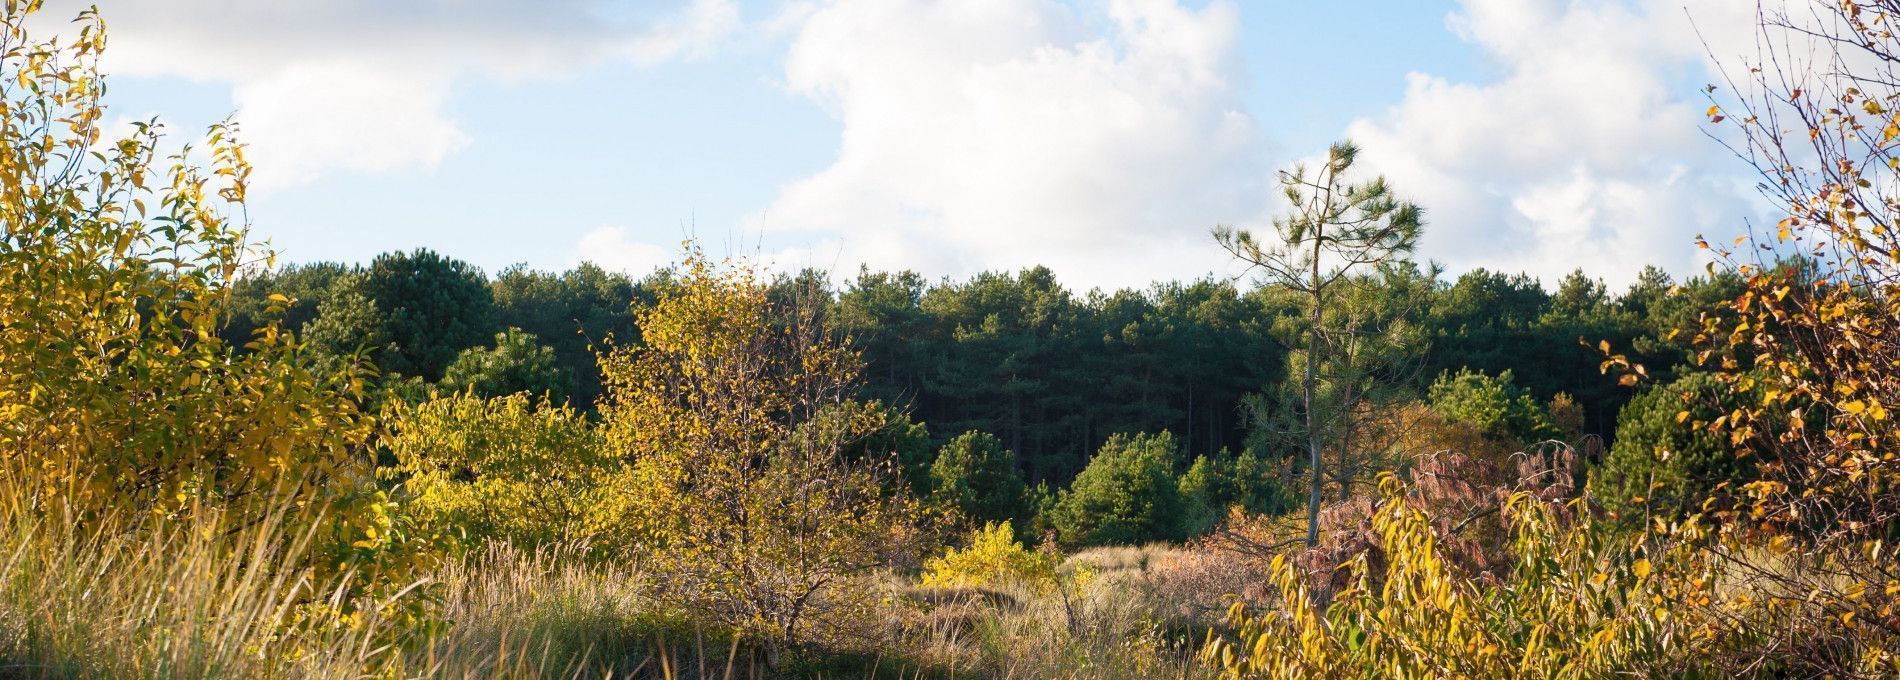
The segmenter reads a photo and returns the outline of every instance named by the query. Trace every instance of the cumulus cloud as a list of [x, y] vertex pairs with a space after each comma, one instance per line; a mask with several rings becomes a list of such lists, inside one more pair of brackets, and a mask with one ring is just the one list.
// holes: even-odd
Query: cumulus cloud
[[1196, 10], [1170, 0], [928, 2], [924, 0], [841, 0], [802, 10], [786, 66], [786, 86], [828, 108], [844, 126], [835, 162], [815, 175], [790, 183], [759, 216], [759, 225], [770, 234], [840, 243], [842, 263], [952, 273], [1044, 263], [1081, 286], [1127, 284], [1206, 272], [1221, 261], [1207, 236], [1210, 226], [1257, 211], [1263, 155], [1255, 123], [1239, 101], [1238, 19], [1234, 3], [1218, 0]]
[[333, 169], [378, 172], [414, 165], [431, 166], [468, 143], [469, 138], [440, 111], [448, 95], [448, 82], [428, 74], [383, 71], [361, 63], [343, 62], [293, 64], [264, 78], [242, 82], [233, 91], [243, 138], [251, 144], [251, 156], [270, 187], [307, 180]]
[[[510, 0], [340, 0], [332, 2], [257, 2], [253, 0], [142, 0], [111, 5], [105, 15], [113, 42], [104, 67], [112, 73], [137, 76], [169, 76], [231, 84], [238, 117], [264, 189], [304, 181], [333, 170], [377, 171], [434, 164], [470, 141], [443, 109], [456, 78], [474, 75], [507, 79], [544, 77], [611, 60], [642, 66], [701, 55], [741, 25], [735, 0], [678, 0], [648, 12], [613, 11], [612, 6], [592, 0], [555, 0], [527, 3]], [[74, 0], [54, 1], [44, 13], [49, 17], [71, 16], [85, 3]]]
[[1682, 0], [1588, 3], [1559, 0], [1465, 0], [1447, 24], [1495, 63], [1497, 78], [1472, 84], [1420, 73], [1409, 76], [1403, 100], [1388, 111], [1351, 123], [1348, 134], [1362, 145], [1365, 164], [1387, 175], [1395, 187], [1426, 206], [1430, 222], [1421, 252], [1457, 270], [1476, 267], [1533, 272], [1549, 282], [1579, 267], [1619, 285], [1630, 281], [1644, 264], [1657, 264], [1680, 274], [1696, 268], [1695, 234], [1736, 234], [1759, 203], [1733, 160], [1700, 132], [1705, 106], [1694, 86], [1711, 80], [1707, 53], [1694, 31], [1699, 24], [1706, 35], [1748, 38], [1753, 3], [1693, 0], [1685, 12]]
[[653, 29], [617, 47], [617, 51], [638, 65], [649, 66], [684, 57], [690, 58], [703, 56], [722, 39], [740, 27], [741, 21], [737, 6], [729, 0], [696, 0], [677, 15], [662, 22]]
[[625, 227], [607, 226], [590, 231], [582, 236], [573, 254], [572, 263], [591, 262], [606, 270], [626, 273], [636, 278], [643, 277], [657, 269], [671, 264], [676, 258], [672, 250], [657, 244], [634, 239]]

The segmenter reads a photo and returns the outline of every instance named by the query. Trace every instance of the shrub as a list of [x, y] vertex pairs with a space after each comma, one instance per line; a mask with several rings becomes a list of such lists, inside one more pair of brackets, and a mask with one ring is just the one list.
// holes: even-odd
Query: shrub
[[1403, 486], [1390, 477], [1382, 483], [1386, 497], [1371, 517], [1371, 528], [1385, 551], [1382, 563], [1359, 560], [1343, 565], [1347, 586], [1329, 599], [1315, 599], [1305, 582], [1305, 573], [1282, 556], [1271, 561], [1271, 583], [1280, 601], [1272, 610], [1255, 613], [1238, 604], [1232, 609], [1234, 636], [1211, 635], [1202, 657], [1231, 677], [1588, 677], [1713, 675], [1714, 619], [1700, 616], [1711, 595], [1714, 572], [1692, 539], [1634, 543], [1561, 518], [1550, 505], [1526, 493], [1513, 497], [1503, 509], [1511, 529], [1514, 559], [1499, 588], [1451, 572], [1431, 516], [1406, 501]]
[[185, 514], [208, 509], [241, 524], [288, 505], [315, 509], [325, 519], [309, 528], [321, 544], [303, 554], [333, 566], [346, 555], [368, 556], [389, 546], [389, 507], [372, 486], [365, 453], [371, 425], [361, 408], [362, 375], [320, 370], [277, 322], [291, 301], [273, 297], [243, 353], [219, 338], [232, 281], [245, 264], [268, 256], [245, 239], [251, 226], [231, 218], [242, 214], [250, 170], [228, 124], [213, 126], [202, 152], [160, 157], [163, 144], [157, 124], [135, 123], [124, 137], [104, 139], [103, 79], [96, 66], [105, 45], [104, 27], [95, 12], [86, 10], [63, 40], [39, 42], [25, 30], [37, 3], [8, 3], [0, 13], [0, 80], [17, 85], [0, 93], [0, 216], [0, 419], [4, 482], [30, 489], [33, 509], [82, 525], [115, 514]]
[[[1576, 450], [1557, 442], [1498, 460], [1445, 451], [1419, 456], [1406, 472], [1403, 501], [1430, 518], [1448, 568], [1461, 579], [1494, 580], [1502, 565], [1509, 564], [1507, 528], [1503, 511], [1506, 499], [1521, 493], [1550, 504], [1555, 515], [1568, 519], [1573, 511], [1567, 503], [1577, 499], [1582, 471], [1601, 454], [1597, 447]], [[1213, 533], [1190, 546], [1193, 551], [1208, 553], [1262, 572], [1271, 559], [1286, 555], [1305, 577], [1304, 584], [1313, 598], [1324, 603], [1349, 585], [1346, 567], [1358, 561], [1371, 565], [1374, 585], [1383, 575], [1387, 547], [1373, 525], [1378, 506], [1371, 497], [1357, 496], [1325, 504], [1319, 514], [1319, 542], [1301, 549], [1307, 527], [1299, 519], [1249, 514], [1235, 508]]]
[[1573, 441], [1582, 433], [1586, 420], [1586, 415], [1582, 406], [1567, 392], [1557, 392], [1546, 407], [1551, 422], [1564, 440]]
[[527, 546], [592, 538], [610, 521], [617, 498], [609, 485], [621, 466], [604, 452], [600, 438], [586, 418], [571, 408], [521, 393], [489, 400], [469, 394], [448, 395], [417, 405], [391, 408], [385, 445], [397, 462], [387, 473], [402, 478], [411, 513], [421, 524], [437, 532], [457, 534], [474, 544], [498, 540]]
[[886, 462], [849, 459], [847, 452], [889, 421], [884, 409], [850, 399], [859, 389], [860, 358], [819, 324], [816, 308], [799, 299], [774, 304], [750, 267], [716, 265], [690, 245], [678, 279], [638, 315], [643, 344], [619, 348], [601, 359], [608, 391], [601, 422], [607, 452], [630, 462], [615, 488], [628, 502], [628, 511], [614, 529], [644, 553], [661, 601], [781, 649], [819, 640], [867, 614], [879, 602], [878, 591], [866, 581], [880, 568], [909, 559], [919, 538], [918, 511]]
[[495, 345], [491, 348], [471, 348], [462, 351], [446, 369], [440, 386], [449, 391], [469, 391], [478, 396], [497, 397], [520, 393], [542, 396], [553, 402], [565, 402], [573, 390], [573, 377], [558, 362], [553, 349], [541, 344], [535, 335], [512, 327], [495, 335]]
[[1506, 370], [1493, 377], [1467, 368], [1454, 373], [1448, 372], [1439, 376], [1428, 389], [1428, 403], [1433, 411], [1448, 421], [1469, 423], [1485, 436], [1505, 442], [1512, 446], [1522, 446], [1533, 442], [1562, 437], [1563, 433], [1552, 420], [1549, 410], [1540, 406], [1528, 391], [1514, 384], [1512, 371]]
[[1071, 546], [1139, 543], [1160, 540], [1178, 540], [1184, 537], [1185, 506], [1173, 473], [1178, 451], [1171, 433], [1120, 435], [1112, 436], [1057, 501], [1052, 522], [1063, 544]]
[[1455, 452], [1475, 458], [1496, 462], [1504, 461], [1521, 448], [1513, 442], [1502, 441], [1487, 435], [1474, 423], [1448, 419], [1427, 405], [1414, 403], [1392, 407], [1390, 421], [1401, 426], [1401, 430], [1393, 439], [1394, 452], [1405, 459], [1445, 452]]
[[967, 546], [962, 549], [950, 548], [943, 556], [931, 558], [925, 562], [921, 585], [928, 587], [982, 588], [1003, 585], [1020, 585], [1039, 589], [1054, 581], [1059, 556], [1030, 549], [1017, 541], [1011, 522], [999, 523], [989, 522], [969, 535]]
[[1652, 386], [1637, 396], [1620, 413], [1616, 439], [1602, 469], [1591, 482], [1590, 489], [1609, 507], [1629, 514], [1645, 507], [1667, 513], [1695, 512], [1708, 500], [1735, 491], [1754, 478], [1753, 459], [1741, 458], [1720, 434], [1710, 431], [1705, 425], [1725, 416], [1735, 402], [1723, 380], [1707, 373], [1691, 373], [1665, 385]]
[[1177, 485], [1186, 505], [1183, 528], [1186, 535], [1192, 536], [1204, 533], [1225, 517], [1230, 508], [1238, 508], [1248, 513], [1263, 514], [1277, 514], [1291, 510], [1295, 503], [1281, 482], [1282, 472], [1280, 467], [1262, 459], [1250, 449], [1236, 457], [1227, 456], [1225, 451], [1214, 457], [1200, 456], [1181, 477]]
[[930, 469], [932, 500], [944, 506], [954, 509], [970, 520], [983, 523], [1004, 522], [1020, 517], [1024, 513], [1026, 488], [1013, 453], [1003, 448], [1000, 441], [991, 434], [971, 430], [951, 440], [940, 449]]
[[1210, 528], [1220, 519], [1222, 510], [1238, 495], [1230, 477], [1218, 462], [1206, 456], [1199, 456], [1178, 481], [1178, 491], [1184, 502], [1185, 513], [1182, 520], [1184, 533], [1188, 535], [1198, 535]]
[[1048, 481], [1044, 480], [1027, 489], [1025, 495], [1025, 504], [1031, 516], [1026, 524], [1026, 528], [1031, 535], [1041, 537], [1044, 542], [1054, 542], [1057, 531], [1054, 525], [1057, 508], [1062, 496], [1062, 490], [1050, 485]]
[[1269, 559], [1242, 547], [1233, 537], [1245, 537], [1247, 546], [1269, 544], [1276, 541], [1275, 518], [1247, 514], [1236, 507], [1218, 523], [1219, 530], [1188, 543], [1180, 549], [1161, 553], [1151, 564], [1146, 580], [1153, 592], [1179, 615], [1187, 617], [1202, 625], [1219, 625], [1221, 614], [1237, 600], [1257, 607], [1267, 603], [1265, 586]]

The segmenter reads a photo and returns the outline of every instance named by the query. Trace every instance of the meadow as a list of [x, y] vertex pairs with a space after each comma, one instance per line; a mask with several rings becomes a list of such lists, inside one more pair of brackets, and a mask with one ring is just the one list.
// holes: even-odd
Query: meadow
[[[1280, 175], [1295, 207], [1270, 230], [1211, 229], [1209, 238], [1260, 277], [1072, 294], [1042, 268], [927, 284], [915, 272], [865, 272], [839, 289], [821, 273], [776, 273], [684, 243], [680, 260], [640, 280], [595, 268], [487, 273], [429, 250], [388, 254], [366, 264], [278, 265], [244, 220], [251, 170], [235, 122], [179, 151], [155, 124], [108, 133], [98, 59], [108, 44], [96, 11], [53, 40], [29, 32], [38, 3], [7, 3], [0, 27], [0, 572], [0, 676], [71, 678], [699, 678], [1892, 677], [1900, 674], [1900, 459], [1889, 402], [1900, 408], [1900, 208], [1900, 87], [1876, 70], [1753, 71], [1753, 85], [1710, 109], [1711, 124], [1731, 124], [1788, 213], [1775, 231], [1709, 247], [1708, 274], [1678, 282], [1656, 269], [1620, 293], [1579, 271], [1548, 292], [1533, 276], [1476, 271], [1452, 279], [1412, 257], [1424, 214], [1381, 179], [1356, 173], [1357, 147], [1342, 141], [1319, 164]], [[1841, 64], [1892, 63], [1891, 7], [1854, 2], [1816, 5]], [[1763, 39], [1785, 51], [1802, 32], [1764, 14]]]

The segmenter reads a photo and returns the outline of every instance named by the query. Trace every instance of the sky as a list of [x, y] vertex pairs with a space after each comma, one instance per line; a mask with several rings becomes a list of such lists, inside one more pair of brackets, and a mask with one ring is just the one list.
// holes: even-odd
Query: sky
[[[1277, 0], [324, 0], [95, 0], [110, 29], [108, 102], [116, 125], [158, 117], [180, 142], [235, 116], [255, 167], [249, 217], [283, 261], [366, 261], [382, 251], [427, 247], [495, 272], [514, 263], [559, 270], [585, 260], [638, 275], [674, 259], [689, 236], [715, 254], [750, 256], [778, 269], [816, 267], [847, 279], [860, 267], [917, 270], [932, 279], [1044, 264], [1075, 289], [1127, 287], [1240, 272], [1208, 234], [1218, 224], [1263, 230], [1282, 212], [1275, 171], [1321, 156], [1331, 142], [1349, 137], [1363, 148], [1361, 167], [1425, 208], [1428, 223], [1418, 254], [1456, 273], [1479, 266], [1554, 280], [1578, 267], [1619, 287], [1650, 263], [1682, 276], [1699, 270], [1696, 234], [1737, 234], [1759, 209], [1745, 168], [1707, 137], [1703, 86], [1747, 38], [1750, 4], [1719, 0], [1374, 0], [1349, 4]], [[81, 3], [54, 0], [44, 15], [71, 16]]]

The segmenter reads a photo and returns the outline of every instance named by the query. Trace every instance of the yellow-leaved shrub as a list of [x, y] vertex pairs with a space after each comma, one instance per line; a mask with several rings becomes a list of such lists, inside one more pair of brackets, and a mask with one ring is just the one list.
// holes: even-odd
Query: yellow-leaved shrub
[[308, 514], [318, 542], [312, 561], [333, 567], [353, 558], [392, 559], [393, 506], [374, 486], [366, 447], [371, 421], [360, 409], [363, 379], [353, 370], [321, 371], [275, 323], [259, 328], [243, 353], [219, 339], [231, 283], [241, 269], [270, 259], [247, 239], [249, 225], [241, 220], [250, 171], [232, 125], [213, 125], [203, 144], [162, 156], [159, 124], [136, 122], [124, 136], [107, 136], [99, 60], [106, 43], [103, 24], [94, 11], [83, 12], [67, 37], [38, 41], [24, 28], [39, 2], [8, 2], [0, 23], [0, 215], [0, 453], [5, 483], [19, 485], [38, 511], [85, 520], [119, 514], [178, 516], [210, 509], [238, 524], [288, 509]]
[[1403, 484], [1390, 475], [1380, 482], [1386, 497], [1371, 521], [1383, 549], [1383, 564], [1373, 565], [1363, 556], [1341, 568], [1349, 570], [1348, 586], [1323, 602], [1309, 591], [1306, 575], [1284, 556], [1271, 561], [1269, 584], [1278, 593], [1272, 607], [1256, 612], [1237, 604], [1230, 613], [1235, 630], [1231, 636], [1211, 634], [1202, 656], [1234, 678], [1378, 677], [1393, 678], [1492, 677], [1594, 678], [1621, 675], [1673, 677], [1711, 673], [1716, 642], [1732, 643], [1739, 632], [1712, 616], [1717, 575], [1706, 553], [1694, 546], [1702, 533], [1691, 524], [1669, 528], [1670, 540], [1595, 531], [1588, 524], [1565, 519], [1550, 503], [1522, 492], [1504, 507], [1512, 532], [1512, 565], [1500, 582], [1461, 578], [1450, 565], [1431, 521], [1424, 511], [1405, 501]]
[[404, 481], [410, 512], [428, 532], [459, 538], [467, 546], [496, 540], [526, 546], [589, 540], [612, 523], [621, 496], [612, 492], [611, 484], [621, 467], [615, 458], [605, 455], [599, 434], [585, 416], [569, 406], [524, 393], [498, 398], [481, 398], [468, 392], [440, 396], [417, 405], [392, 406], [385, 445], [398, 463], [385, 472]]
[[925, 560], [921, 585], [927, 587], [981, 588], [1005, 585], [1022, 585], [1038, 590], [1056, 582], [1059, 555], [1025, 547], [1017, 540], [1011, 522], [1005, 521], [1000, 523], [987, 523], [970, 534], [968, 545], [962, 549], [950, 548], [941, 556]]
[[776, 645], [799, 645], [849, 628], [883, 600], [869, 578], [883, 566], [910, 561], [921, 538], [919, 505], [904, 495], [891, 460], [863, 460], [851, 454], [855, 444], [882, 428], [889, 418], [881, 407], [855, 400], [861, 366], [859, 356], [821, 324], [815, 299], [774, 300], [747, 265], [714, 263], [691, 245], [674, 284], [637, 315], [643, 343], [603, 355], [600, 366], [608, 388], [601, 425], [607, 452], [626, 461], [624, 476], [615, 485], [627, 508], [614, 531], [640, 554], [662, 601]]

